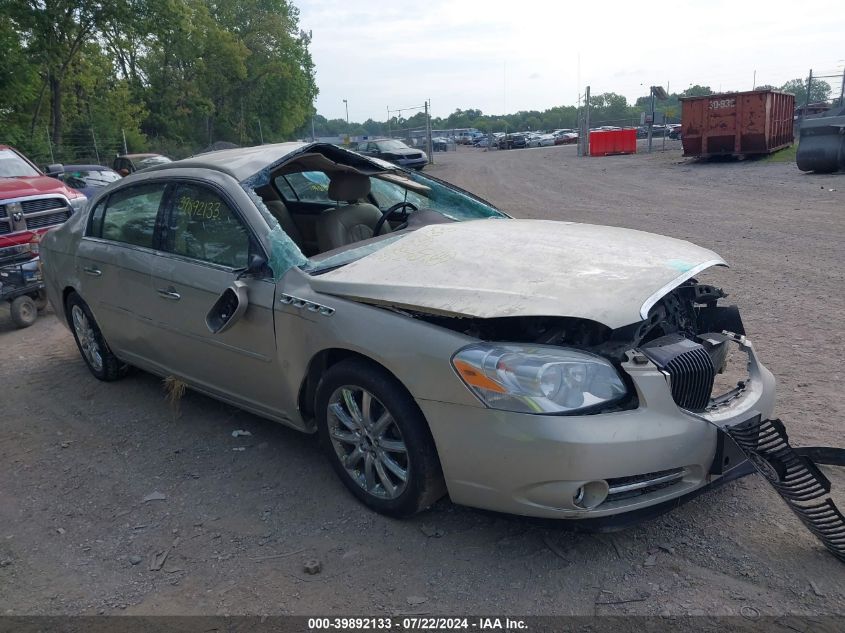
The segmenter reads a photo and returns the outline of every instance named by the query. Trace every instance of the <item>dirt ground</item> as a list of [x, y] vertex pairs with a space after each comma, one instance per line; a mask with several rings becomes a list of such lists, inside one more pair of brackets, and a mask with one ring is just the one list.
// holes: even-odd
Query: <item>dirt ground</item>
[[[368, 512], [348, 494], [319, 453], [314, 439], [189, 392], [177, 418], [164, 400], [161, 380], [138, 371], [119, 383], [101, 384], [88, 374], [67, 330], [49, 313], [28, 330], [14, 330], [5, 307], [0, 307], [0, 403], [0, 614], [404, 614], [505, 613], [522, 614], [845, 614], [845, 566], [823, 550], [761, 478], [753, 476], [708, 493], [657, 520], [611, 535], [575, 534], [562, 526], [456, 507], [447, 498], [417, 518], [399, 522]], [[845, 176], [804, 175], [792, 165], [754, 161], [700, 164], [684, 160], [677, 148], [650, 155], [576, 159], [574, 146], [497, 152], [467, 149], [437, 156], [431, 173], [474, 191], [518, 217], [550, 218], [630, 227], [687, 239], [719, 252], [733, 267], [706, 277], [724, 286], [742, 310], [747, 329], [762, 358], [779, 379], [778, 409], [796, 445], [843, 445], [843, 360], [845, 353], [843, 245], [845, 241]], [[319, 559], [323, 572], [310, 577], [301, 571], [307, 559]], [[845, 491], [845, 476], [828, 471], [839, 491]], [[252, 436], [232, 438], [236, 429], [250, 430]], [[153, 492], [164, 499], [144, 501]]]

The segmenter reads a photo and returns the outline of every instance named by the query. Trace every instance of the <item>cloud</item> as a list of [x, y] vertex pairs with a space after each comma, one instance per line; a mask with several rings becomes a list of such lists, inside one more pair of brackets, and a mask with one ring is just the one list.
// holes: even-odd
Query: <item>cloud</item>
[[[669, 85], [672, 91], [695, 83], [730, 90], [751, 89], [755, 69], [758, 83], [778, 85], [791, 78], [805, 76], [810, 67], [834, 71], [841, 57], [841, 33], [845, 32], [845, 13], [840, 10], [840, 0], [820, 0], [796, 23], [792, 18], [794, 4], [780, 0], [751, 0], [741, 3], [717, 0], [703, 12], [699, 0], [677, 0], [670, 13], [672, 29], [645, 30], [628, 2], [609, 0], [603, 5], [602, 14], [623, 17], [605, 20], [596, 17], [591, 6], [530, 0], [521, 3], [515, 16], [513, 3], [500, 0], [395, 0], [385, 1], [343, 0], [294, 0], [300, 10], [301, 27], [314, 33], [311, 47], [320, 94], [315, 102], [319, 112], [331, 118], [345, 116], [342, 99], [347, 99], [352, 120], [385, 119], [387, 108], [411, 107], [431, 98], [434, 115], [444, 116], [458, 108], [479, 108], [490, 114], [574, 104], [586, 85], [595, 93], [611, 91], [625, 95], [631, 102], [643, 93], [642, 85]], [[715, 46], [712, 33], [720, 34]], [[587, 22], [591, 29], [577, 28]]]

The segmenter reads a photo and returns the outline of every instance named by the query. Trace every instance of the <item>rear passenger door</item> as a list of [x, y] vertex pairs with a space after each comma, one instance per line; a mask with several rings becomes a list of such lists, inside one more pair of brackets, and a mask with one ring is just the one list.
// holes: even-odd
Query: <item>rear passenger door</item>
[[159, 213], [166, 197], [167, 185], [163, 182], [147, 182], [119, 189], [97, 204], [91, 214], [85, 235], [80, 242], [76, 258], [77, 277], [81, 280], [79, 292], [90, 308], [112, 350], [122, 359], [132, 363], [148, 359], [152, 298], [152, 291], [150, 275], [155, 254]]
[[199, 181], [176, 182], [164, 215], [163, 238], [152, 276], [155, 327], [156, 333], [152, 345], [167, 370], [198, 388], [263, 414], [282, 415], [273, 317], [274, 283], [269, 275], [243, 278], [248, 287], [248, 309], [229, 330], [213, 335], [206, 326], [206, 315], [220, 296], [238, 277], [239, 271], [246, 268], [251, 254], [265, 255], [251, 229], [244, 220], [236, 205], [221, 189]]

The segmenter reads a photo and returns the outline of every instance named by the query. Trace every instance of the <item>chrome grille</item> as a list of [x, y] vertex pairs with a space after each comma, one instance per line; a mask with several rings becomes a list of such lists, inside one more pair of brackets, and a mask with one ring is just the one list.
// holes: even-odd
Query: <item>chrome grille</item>
[[653, 340], [642, 347], [641, 351], [649, 358], [668, 376], [673, 399], [679, 407], [692, 411], [703, 411], [709, 404], [716, 372], [712, 358], [703, 346], [678, 334], [672, 334]]
[[608, 495], [605, 502], [618, 501], [647, 494], [670, 487], [682, 481], [687, 472], [683, 467], [666, 470], [626, 477], [607, 479], [608, 487]]
[[715, 369], [711, 357], [703, 347], [699, 347], [681, 354], [669, 361], [665, 367], [670, 376], [672, 396], [679, 407], [693, 411], [701, 411], [705, 409], [709, 402], [715, 376]]
[[60, 198], [45, 198], [41, 199], [26, 200], [21, 202], [22, 211], [25, 215], [55, 209], [65, 208], [66, 206], [65, 202]]
[[61, 224], [69, 218], [72, 210], [65, 198], [61, 196], [52, 196], [48, 197], [8, 201], [0, 206], [0, 235], [8, 234], [28, 230], [36, 230]]

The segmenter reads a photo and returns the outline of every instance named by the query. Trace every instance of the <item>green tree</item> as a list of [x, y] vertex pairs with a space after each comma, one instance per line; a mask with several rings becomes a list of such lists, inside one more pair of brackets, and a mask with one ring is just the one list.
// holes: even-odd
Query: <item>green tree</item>
[[113, 2], [90, 0], [9, 0], [0, 0], [0, 14], [7, 16], [25, 42], [28, 55], [38, 64], [43, 83], [33, 114], [33, 129], [40, 113], [45, 88], [49, 91], [52, 137], [53, 144], [61, 144], [63, 132], [63, 84], [69, 68], [85, 45], [92, 38], [98, 27], [112, 17]]
[[[781, 88], [782, 91], [794, 94], [795, 98], [796, 106], [804, 105], [807, 101], [807, 81], [798, 78], [787, 81]], [[829, 100], [832, 90], [831, 85], [824, 81], [816, 79], [812, 81], [809, 99], [809, 103], [824, 102]]]
[[694, 97], [701, 96], [708, 96], [714, 93], [712, 89], [708, 86], [702, 86], [697, 84], [691, 86], [682, 92], [682, 96]]

